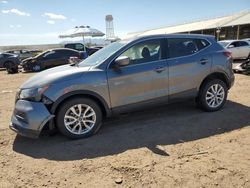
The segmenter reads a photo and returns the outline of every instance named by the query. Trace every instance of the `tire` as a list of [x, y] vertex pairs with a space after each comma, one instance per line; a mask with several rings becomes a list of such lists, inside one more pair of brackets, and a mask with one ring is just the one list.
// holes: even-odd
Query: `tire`
[[11, 61], [7, 61], [4, 65], [8, 74], [13, 74], [18, 72], [18, 67], [19, 66], [15, 65], [15, 63]]
[[[220, 110], [224, 105], [227, 99], [228, 89], [226, 85], [223, 81], [219, 79], [214, 79], [216, 80], [209, 80], [203, 84], [199, 92], [199, 95], [197, 101], [199, 107], [203, 110], [209, 112], [214, 112]], [[216, 91], [217, 89], [217, 92], [213, 92]]]
[[[82, 98], [78, 97], [79, 98], [74, 98], [67, 101], [60, 106], [56, 117], [56, 125], [60, 132], [65, 136], [72, 139], [77, 139], [86, 138], [93, 135], [98, 131], [101, 126], [102, 122], [102, 112], [98, 104], [94, 101], [90, 99], [86, 98]], [[84, 119], [84, 115], [85, 113], [85, 117]], [[81, 113], [80, 111], [81, 108]], [[80, 116], [78, 115], [81, 114]], [[91, 117], [86, 117], [89, 116]]]
[[18, 67], [16, 66], [17, 67], [13, 67], [9, 69], [7, 69], [8, 74], [13, 74], [18, 73]]

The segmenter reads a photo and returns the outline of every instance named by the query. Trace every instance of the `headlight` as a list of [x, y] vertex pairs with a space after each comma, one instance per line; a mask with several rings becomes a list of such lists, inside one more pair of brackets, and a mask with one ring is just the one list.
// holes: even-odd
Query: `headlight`
[[35, 88], [25, 89], [20, 90], [19, 97], [19, 99], [34, 101], [40, 101], [43, 93], [48, 89], [48, 86], [44, 86], [44, 87]]

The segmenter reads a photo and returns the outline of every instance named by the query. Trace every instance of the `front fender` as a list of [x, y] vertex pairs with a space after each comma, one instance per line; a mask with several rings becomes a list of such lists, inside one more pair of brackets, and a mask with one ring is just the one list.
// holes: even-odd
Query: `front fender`
[[51, 111], [52, 115], [53, 114], [55, 113], [58, 106], [64, 101], [69, 98], [74, 96], [81, 95], [89, 96], [98, 100], [98, 102], [100, 102], [103, 106], [105, 110], [107, 116], [109, 116], [111, 115], [111, 111], [107, 103], [103, 97], [102, 97], [98, 94], [94, 92], [86, 90], [79, 90], [77, 91], [73, 91], [65, 94], [58, 98], [53, 104], [50, 111]]

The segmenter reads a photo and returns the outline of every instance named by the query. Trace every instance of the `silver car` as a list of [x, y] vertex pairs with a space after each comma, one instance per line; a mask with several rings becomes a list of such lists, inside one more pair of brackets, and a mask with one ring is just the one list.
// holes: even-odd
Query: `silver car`
[[66, 65], [44, 71], [34, 76], [25, 82], [20, 88], [17, 93], [15, 107], [12, 117], [10, 127], [13, 130], [22, 135], [32, 137], [38, 137], [42, 130], [47, 129], [57, 129], [64, 135], [72, 139], [84, 138], [94, 134], [98, 131], [101, 126], [103, 119], [114, 114], [136, 110], [147, 107], [167, 104], [175, 101], [187, 99], [195, 99], [199, 107], [204, 111], [213, 112], [222, 108], [226, 101], [228, 91], [232, 86], [234, 82], [234, 75], [232, 69], [232, 60], [231, 53], [227, 51], [215, 41], [214, 37], [202, 35], [185, 35], [177, 34], [175, 35], [158, 35], [141, 37], [112, 43], [81, 62], [70, 65]]
[[232, 53], [233, 60], [234, 59], [245, 59], [250, 58], [250, 42], [246, 40], [226, 40], [222, 41], [219, 41], [219, 43], [223, 46], [229, 51]]

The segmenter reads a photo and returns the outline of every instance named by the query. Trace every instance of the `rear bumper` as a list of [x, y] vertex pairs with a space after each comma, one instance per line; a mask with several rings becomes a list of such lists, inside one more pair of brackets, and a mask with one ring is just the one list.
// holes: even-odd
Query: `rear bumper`
[[34, 138], [38, 138], [45, 124], [51, 120], [54, 116], [55, 115], [51, 115], [43, 103], [38, 102], [34, 102], [22, 100], [18, 100], [16, 103], [14, 111], [12, 116], [10, 125], [10, 129], [23, 136]]
[[235, 78], [234, 73], [230, 78], [230, 89], [234, 84], [235, 82]]

